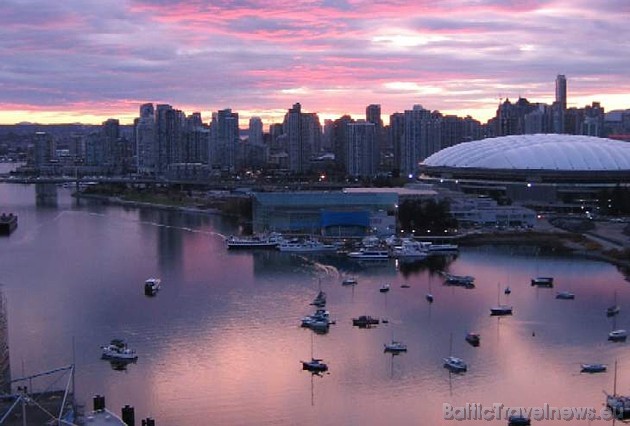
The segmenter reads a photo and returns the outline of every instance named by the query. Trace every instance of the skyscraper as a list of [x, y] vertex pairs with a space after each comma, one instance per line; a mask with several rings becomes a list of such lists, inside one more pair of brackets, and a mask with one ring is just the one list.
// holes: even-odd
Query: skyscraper
[[362, 120], [355, 121], [357, 122], [347, 124], [347, 138], [346, 169], [347, 174], [354, 177], [370, 177], [376, 174], [379, 163], [379, 150], [376, 141], [376, 124]]
[[260, 117], [251, 117], [249, 121], [249, 137], [248, 142], [252, 144], [263, 144], [263, 125], [262, 121]]
[[155, 174], [156, 155], [155, 138], [155, 111], [152, 103], [147, 103], [140, 106], [140, 116], [135, 125], [135, 130], [137, 165], [138, 174]]
[[552, 106], [553, 120], [553, 128], [555, 133], [565, 133], [565, 114], [567, 106], [567, 83], [565, 75], [557, 75], [555, 86], [555, 101]]
[[381, 117], [381, 106], [378, 104], [371, 104], [366, 107], [366, 122], [374, 124], [375, 128], [375, 141], [378, 152], [379, 165], [382, 154], [389, 150], [387, 148], [385, 145], [385, 139], [383, 133], [383, 123]]
[[210, 164], [233, 171], [236, 167], [236, 155], [238, 143], [240, 139], [238, 123], [238, 113], [233, 113], [231, 109], [225, 109], [214, 113], [210, 127], [211, 131]]

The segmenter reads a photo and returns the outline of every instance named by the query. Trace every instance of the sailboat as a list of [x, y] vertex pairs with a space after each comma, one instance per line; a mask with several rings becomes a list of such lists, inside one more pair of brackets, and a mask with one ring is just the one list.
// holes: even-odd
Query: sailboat
[[615, 290], [614, 297], [614, 301], [613, 305], [609, 306], [606, 311], [607, 317], [613, 317], [620, 313], [620, 308], [618, 304], [617, 303], [617, 293]]
[[498, 284], [498, 288], [497, 305], [493, 307], [490, 308], [491, 314], [493, 316], [501, 316], [512, 315], [513, 307], [510, 305], [504, 305], [500, 304], [500, 284]]
[[311, 361], [301, 361], [303, 369], [315, 374], [328, 371], [328, 367], [326, 363], [324, 363], [322, 359], [314, 358], [313, 353], [313, 337], [311, 333]]
[[444, 361], [444, 367], [448, 369], [452, 372], [458, 373], [467, 371], [467, 364], [460, 358], [456, 357], [452, 355], [452, 332], [450, 338], [450, 345], [449, 356], [443, 359]]
[[606, 400], [605, 404], [608, 409], [619, 419], [623, 419], [630, 418], [630, 397], [617, 394], [617, 361], [615, 361], [615, 368], [614, 381], [613, 394], [609, 394], [604, 391], [606, 396]]

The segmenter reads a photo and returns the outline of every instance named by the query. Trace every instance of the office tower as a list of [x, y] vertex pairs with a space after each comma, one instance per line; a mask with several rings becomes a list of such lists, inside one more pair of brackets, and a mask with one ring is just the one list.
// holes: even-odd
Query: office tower
[[51, 161], [55, 158], [55, 143], [51, 134], [44, 132], [36, 132], [33, 155], [33, 159], [34, 167], [40, 171], [50, 165]]
[[155, 120], [155, 111], [152, 103], [147, 103], [140, 106], [140, 116], [136, 122], [135, 126], [136, 160], [137, 170], [139, 174], [155, 175], [156, 153]]
[[252, 144], [256, 144], [258, 145], [263, 143], [263, 125], [262, 121], [260, 117], [251, 117], [249, 121], [249, 135], [248, 142]]
[[379, 150], [376, 141], [376, 124], [362, 120], [355, 121], [357, 122], [347, 124], [347, 141], [346, 164], [346, 173], [351, 176], [356, 177], [371, 177], [376, 175], [379, 163]]

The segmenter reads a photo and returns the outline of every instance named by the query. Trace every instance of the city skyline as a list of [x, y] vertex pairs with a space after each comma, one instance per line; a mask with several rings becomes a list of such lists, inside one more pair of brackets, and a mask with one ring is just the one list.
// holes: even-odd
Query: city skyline
[[630, 7], [624, 0], [609, 0], [591, 4], [587, 1], [545, 0], [506, 3], [493, 0], [434, 2], [385, 1], [375, 4], [352, 1], [323, 1], [273, 2], [273, 8], [259, 0], [217, 3], [202, 1], [189, 2], [136, 0], [125, 2], [104, 1], [92, 4], [71, 0], [59, 4], [37, 1], [7, 0], [0, 15], [3, 62], [0, 73], [0, 125], [24, 121], [44, 123], [77, 122], [96, 124], [113, 117], [128, 125], [137, 117], [138, 106], [146, 102], [171, 104], [189, 113], [200, 111], [204, 122], [209, 122], [212, 112], [227, 108], [238, 112], [242, 128], [252, 115], [261, 117], [265, 125], [280, 121], [292, 104], [300, 102], [306, 111], [317, 113], [322, 120], [349, 114], [356, 118], [364, 116], [367, 104], [381, 104], [384, 119], [394, 112], [401, 112], [417, 104], [446, 114], [467, 115], [484, 122], [495, 115], [500, 99], [524, 97], [531, 101], [551, 104], [555, 99], [554, 78], [559, 74], [567, 75], [567, 107], [580, 107], [599, 101], [607, 110], [628, 108], [630, 58], [626, 54], [630, 32], [625, 23]]

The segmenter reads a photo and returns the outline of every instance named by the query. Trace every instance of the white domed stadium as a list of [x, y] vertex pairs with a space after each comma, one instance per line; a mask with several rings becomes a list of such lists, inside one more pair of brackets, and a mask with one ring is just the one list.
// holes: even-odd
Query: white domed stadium
[[421, 165], [422, 172], [430, 176], [446, 174], [453, 176], [485, 177], [491, 179], [499, 179], [509, 177], [513, 180], [558, 180], [562, 181], [573, 180], [582, 182], [586, 179], [614, 181], [630, 177], [630, 143], [597, 137], [556, 134], [535, 134], [531, 135], [516, 135], [486, 139], [463, 143], [444, 149], [428, 157]]
[[561, 199], [577, 199], [591, 196], [601, 189], [628, 184], [630, 180], [630, 143], [597, 137], [559, 134], [532, 134], [507, 136], [462, 143], [444, 149], [426, 158], [420, 165], [420, 171], [425, 178], [442, 182], [456, 183], [458, 188], [467, 192], [476, 191], [482, 193], [502, 191], [509, 199], [534, 199], [550, 201]]

